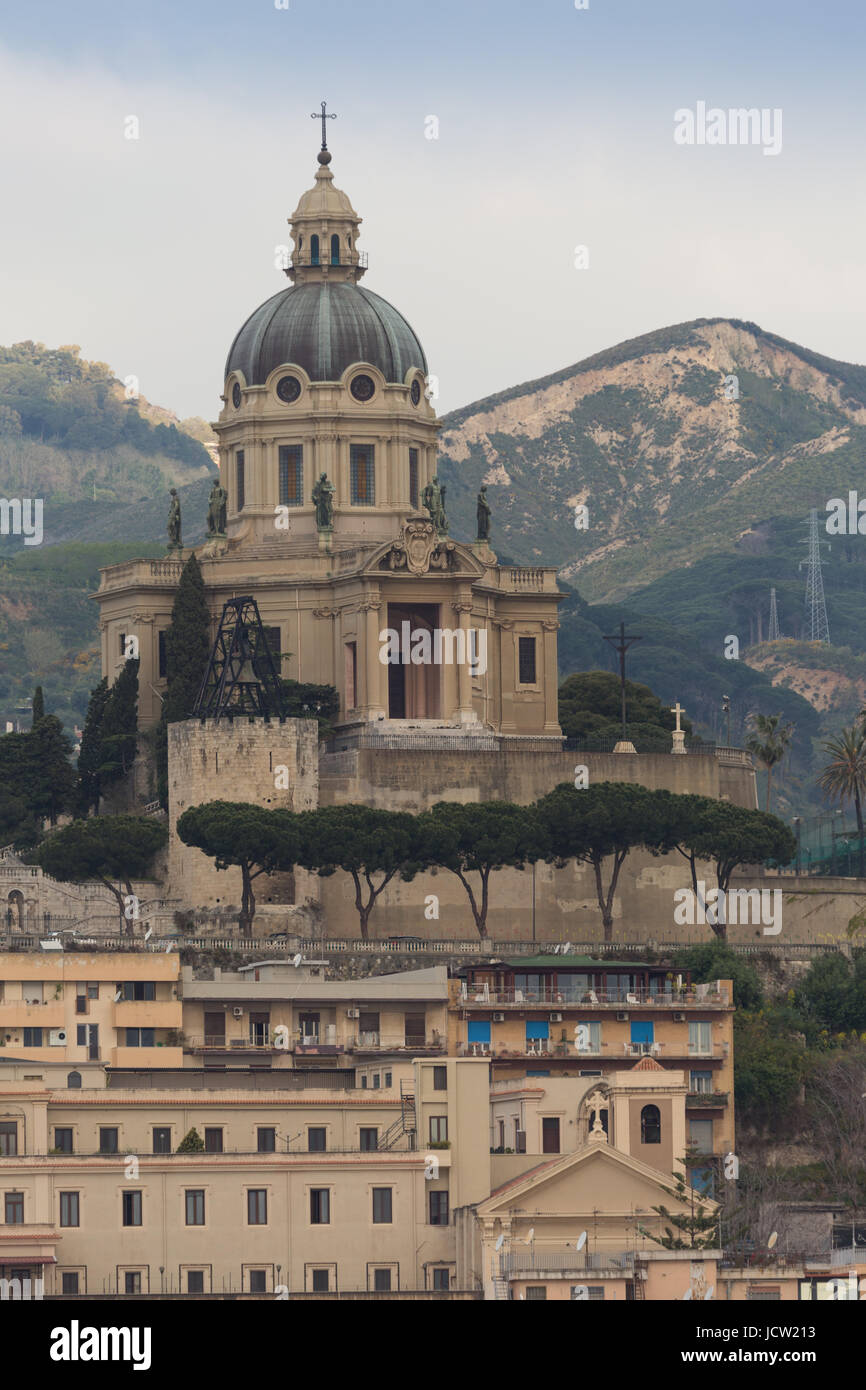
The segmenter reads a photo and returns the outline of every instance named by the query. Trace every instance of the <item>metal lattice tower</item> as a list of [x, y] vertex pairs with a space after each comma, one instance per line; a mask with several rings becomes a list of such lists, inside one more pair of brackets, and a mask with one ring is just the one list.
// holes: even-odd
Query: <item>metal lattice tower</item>
[[779, 626], [776, 595], [776, 588], [771, 588], [769, 627], [768, 641], [779, 641], [781, 637]]
[[255, 599], [250, 596], [232, 598], [225, 603], [209, 664], [196, 701], [194, 716], [216, 719], [238, 715], [280, 717], [282, 710], [282, 687]]
[[805, 606], [807, 611], [811, 641], [830, 644], [829, 629], [823, 583], [818, 524], [818, 509], [814, 508], [810, 510], [808, 543], [809, 547]]

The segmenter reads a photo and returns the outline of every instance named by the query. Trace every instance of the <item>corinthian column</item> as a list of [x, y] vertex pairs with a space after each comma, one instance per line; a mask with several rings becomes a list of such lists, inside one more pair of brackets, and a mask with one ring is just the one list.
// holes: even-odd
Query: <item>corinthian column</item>
[[471, 597], [462, 596], [452, 602], [452, 609], [458, 614], [460, 636], [458, 655], [463, 654], [464, 660], [458, 662], [457, 678], [458, 694], [456, 716], [461, 723], [475, 722], [476, 716], [473, 708], [470, 666], [470, 655], [478, 659], [480, 655], [486, 656], [486, 649], [482, 654], [478, 647], [470, 648], [469, 641], [470, 618], [472, 607]]
[[360, 602], [359, 609], [366, 613], [365, 632], [365, 657], [364, 668], [366, 676], [366, 688], [365, 695], [366, 717], [370, 720], [377, 720], [387, 714], [383, 694], [385, 668], [379, 660], [380, 644], [379, 640], [381, 600], [378, 596], [369, 596]]

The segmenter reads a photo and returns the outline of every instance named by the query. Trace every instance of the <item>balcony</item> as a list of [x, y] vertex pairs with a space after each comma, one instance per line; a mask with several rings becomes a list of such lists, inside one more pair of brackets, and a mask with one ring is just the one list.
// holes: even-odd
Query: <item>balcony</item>
[[727, 1106], [729, 1099], [729, 1093], [723, 1092], [702, 1091], [698, 1092], [690, 1091], [686, 1098], [686, 1104], [689, 1109], [723, 1109]]
[[158, 1044], [152, 1047], [135, 1047], [119, 1046], [109, 1050], [109, 1064], [116, 1068], [150, 1069], [179, 1068], [183, 1066], [183, 1049], [178, 1046], [167, 1046]]
[[63, 1028], [65, 1024], [65, 1007], [62, 1000], [54, 1000], [44, 1003], [25, 1003], [22, 999], [0, 1003], [0, 1029], [7, 1029], [24, 1027]]
[[532, 1249], [528, 1251], [512, 1251], [500, 1256], [501, 1277], [540, 1276], [548, 1273], [558, 1277], [585, 1275], [589, 1273], [611, 1277], [633, 1278], [635, 1270], [635, 1255], [633, 1251], [584, 1253], [555, 1251], [547, 1252], [542, 1249]]
[[542, 1008], [554, 1011], [594, 1009], [612, 1009], [627, 1011], [631, 1008], [647, 1008], [673, 1010], [689, 1009], [724, 1008], [730, 1005], [728, 992], [707, 986], [705, 993], [697, 993], [703, 986], [696, 987], [695, 991], [674, 992], [655, 994], [641, 988], [623, 995], [619, 992], [600, 990], [584, 990], [571, 993], [553, 990], [535, 991], [524, 991], [517, 989], [493, 990], [486, 985], [476, 986], [464, 984], [457, 999], [460, 1009], [509, 1009], [522, 1010]]
[[445, 1052], [445, 1040], [437, 1033], [430, 1037], [417, 1035], [396, 1034], [390, 1035], [377, 1032], [365, 1032], [347, 1040], [345, 1044], [345, 1049], [360, 1053], [410, 1053], [441, 1054]]
[[569, 1040], [555, 1040], [551, 1038], [504, 1042], [460, 1041], [457, 1047], [458, 1057], [489, 1057], [495, 1060], [543, 1058], [555, 1060], [572, 1059], [584, 1061], [603, 1060], [615, 1065], [619, 1060], [650, 1056], [658, 1060], [691, 1058], [706, 1061], [721, 1061], [729, 1056], [728, 1045], [723, 1043], [702, 1051], [692, 1050], [692, 1046], [686, 1042], [631, 1043], [627, 1041], [601, 1043], [597, 1048], [591, 1046], [579, 1048]]
[[116, 1028], [135, 1027], [154, 1027], [180, 1030], [182, 1026], [182, 1006], [179, 1000], [157, 1000], [143, 1001], [120, 1001], [115, 1004], [113, 1021]]
[[227, 1037], [223, 1035], [207, 1035], [203, 1036], [185, 1036], [184, 1049], [191, 1052], [245, 1052], [268, 1053], [291, 1050], [284, 1047], [279, 1047], [273, 1038], [264, 1039], [260, 1038], [251, 1039], [247, 1036]]

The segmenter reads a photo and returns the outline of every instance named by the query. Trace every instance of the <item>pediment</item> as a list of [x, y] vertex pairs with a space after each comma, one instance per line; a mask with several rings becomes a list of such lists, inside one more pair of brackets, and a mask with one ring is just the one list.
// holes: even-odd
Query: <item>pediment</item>
[[410, 517], [404, 522], [398, 537], [379, 546], [365, 564], [362, 573], [380, 578], [391, 573], [399, 577], [446, 576], [460, 576], [471, 579], [484, 577], [485, 567], [467, 546], [446, 536], [439, 536], [431, 521], [418, 517]]
[[[664, 1205], [671, 1211], [686, 1210], [688, 1205], [673, 1195], [674, 1179], [666, 1182], [664, 1176], [644, 1163], [605, 1144], [593, 1143], [542, 1166], [505, 1185], [478, 1206], [478, 1217], [506, 1216], [511, 1210], [523, 1213], [529, 1207], [540, 1216], [560, 1216], [564, 1213], [591, 1213], [596, 1210], [623, 1211]], [[706, 1207], [716, 1206], [707, 1198], [701, 1198]]]

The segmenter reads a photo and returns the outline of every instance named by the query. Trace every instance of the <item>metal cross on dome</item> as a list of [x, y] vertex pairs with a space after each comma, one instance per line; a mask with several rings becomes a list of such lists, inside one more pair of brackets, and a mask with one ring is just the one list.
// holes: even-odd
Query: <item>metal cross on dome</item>
[[322, 124], [322, 151], [327, 150], [326, 137], [326, 127], [325, 123], [327, 119], [337, 119], [337, 113], [326, 113], [326, 101], [321, 101], [321, 113], [311, 113], [311, 118], [321, 120]]

